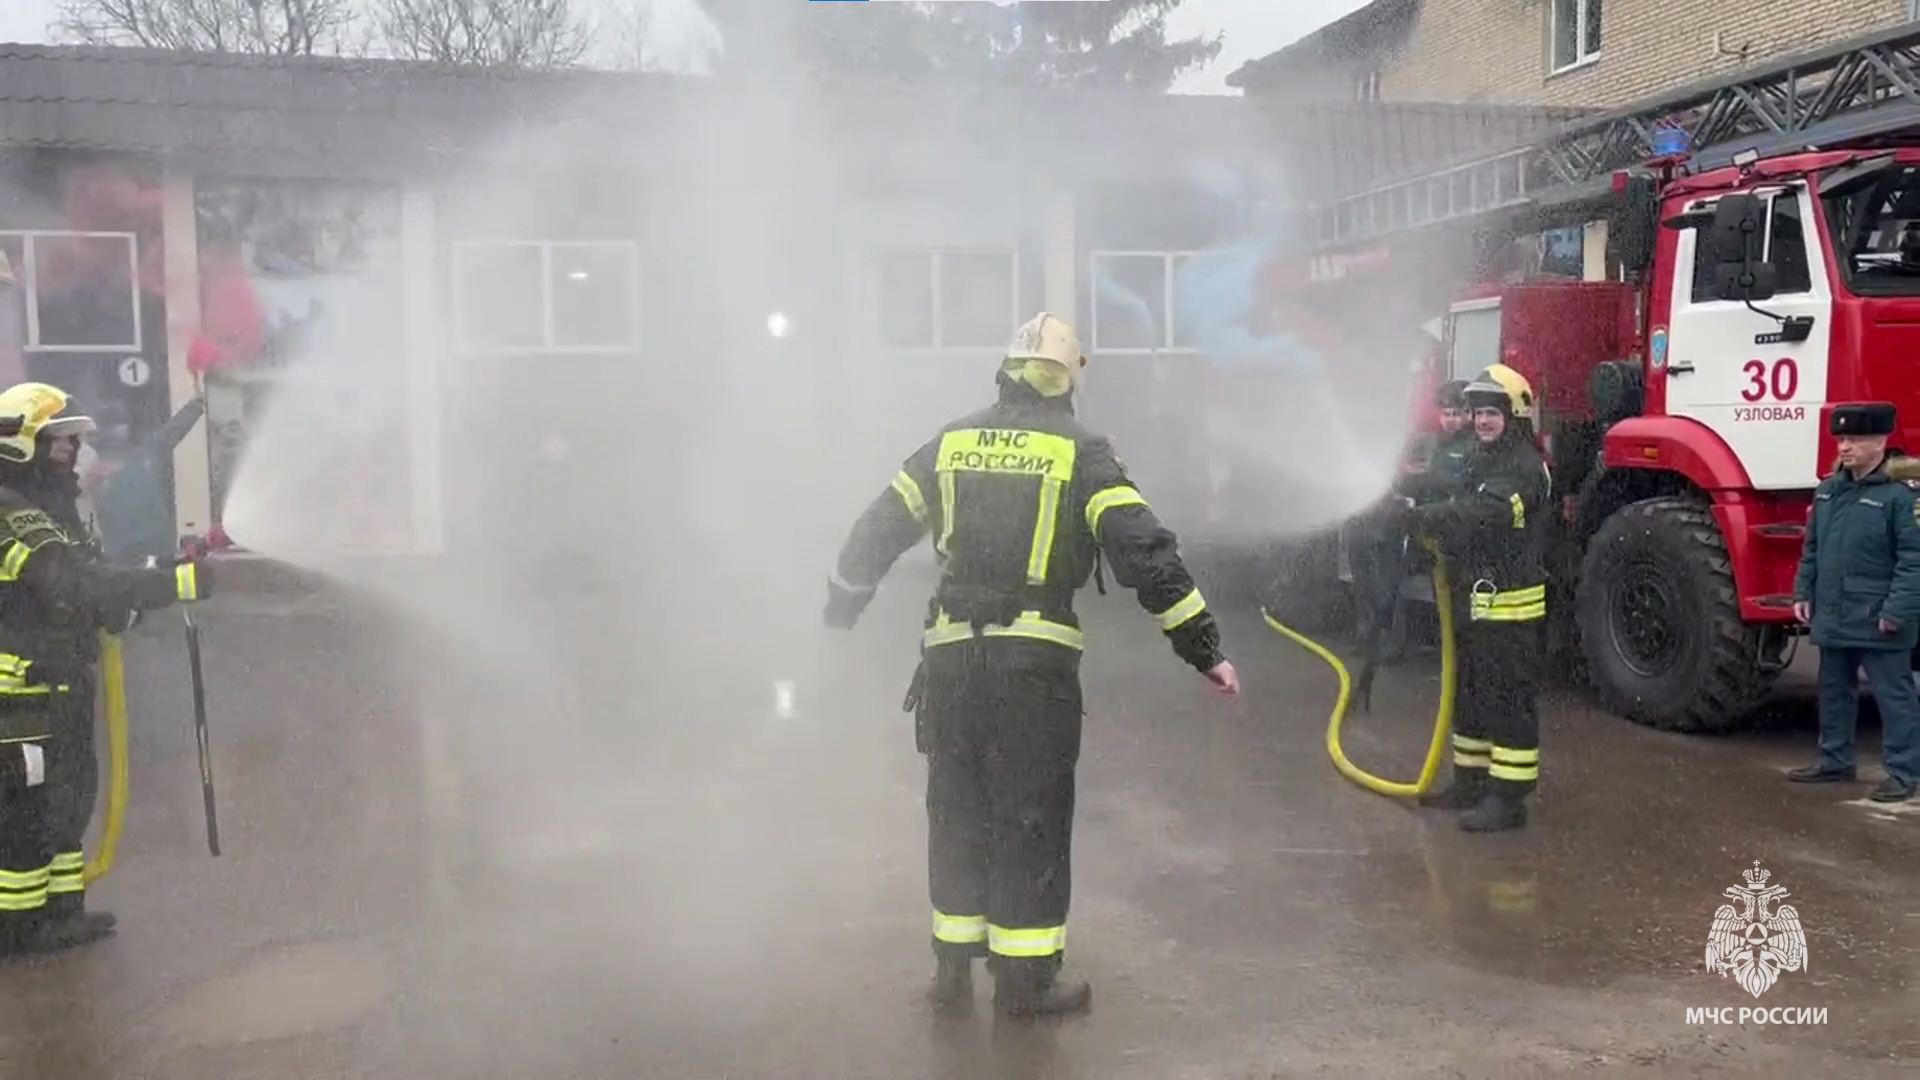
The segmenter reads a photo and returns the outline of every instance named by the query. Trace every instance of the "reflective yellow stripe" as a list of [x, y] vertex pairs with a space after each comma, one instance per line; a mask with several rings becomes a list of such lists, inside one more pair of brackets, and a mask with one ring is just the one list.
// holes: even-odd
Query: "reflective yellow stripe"
[[13, 654], [0, 653], [0, 696], [30, 696], [45, 695], [51, 692], [51, 688], [43, 684], [37, 685], [30, 681], [32, 662]]
[[972, 944], [985, 942], [989, 936], [986, 916], [961, 916], [951, 915], [935, 910], [933, 914], [933, 937], [939, 941], [956, 944]]
[[1524, 529], [1526, 525], [1526, 513], [1524, 501], [1519, 493], [1510, 494], [1512, 524], [1513, 529]]
[[56, 856], [50, 865], [47, 891], [49, 895], [70, 895], [84, 892], [84, 854], [76, 851], [62, 853]]
[[1470, 596], [1470, 617], [1473, 621], [1526, 622], [1544, 618], [1546, 614], [1546, 585], [1535, 586], [1507, 591], [1475, 592]]
[[[990, 637], [1014, 637], [1045, 641], [1076, 649], [1084, 649], [1083, 633], [1077, 628], [1045, 619], [1038, 611], [1021, 612], [1011, 625], [994, 625], [984, 628], [983, 635]], [[923, 646], [930, 647], [963, 641], [972, 637], [974, 633], [971, 624], [954, 622], [943, 611], [932, 627], [928, 628], [923, 636]]]
[[918, 484], [906, 471], [902, 470], [896, 475], [891, 484], [892, 489], [897, 493], [914, 519], [924, 524], [927, 516], [927, 506], [922, 492]]
[[1156, 618], [1164, 631], [1171, 631], [1191, 620], [1206, 610], [1206, 604], [1199, 590], [1195, 588], [1166, 610], [1157, 614]]
[[940, 473], [969, 472], [1029, 476], [1065, 482], [1071, 478], [1078, 450], [1073, 439], [1048, 433], [1016, 429], [959, 429], [943, 434], [935, 467]]
[[0, 581], [17, 581], [33, 551], [15, 540], [9, 540], [6, 545], [6, 554], [0, 558]]
[[1100, 518], [1107, 510], [1123, 506], [1134, 505], [1146, 507], [1148, 504], [1135, 488], [1129, 485], [1121, 485], [1104, 489], [1095, 493], [1089, 498], [1086, 509], [1086, 517], [1090, 529], [1097, 538]]
[[0, 912], [21, 912], [36, 911], [44, 907], [47, 901], [50, 869], [44, 867], [24, 872], [10, 871], [0, 871]]
[[195, 601], [199, 599], [196, 569], [194, 563], [186, 562], [175, 567], [177, 594], [179, 601]]
[[1455, 734], [1452, 738], [1452, 744], [1455, 749], [1462, 752], [1484, 756], [1489, 755], [1494, 747], [1490, 740]]
[[1059, 504], [1066, 481], [1049, 478], [1042, 482], [1039, 500], [1039, 507], [1032, 538], [1027, 574], [1028, 584], [1040, 585], [1046, 582], [1056, 534]]
[[1009, 929], [994, 925], [988, 925], [988, 943], [990, 951], [1001, 956], [1029, 958], [1047, 957], [1065, 951], [1065, 926], [1031, 929]]
[[1496, 746], [1491, 751], [1492, 762], [1489, 775], [1493, 779], [1520, 782], [1536, 782], [1539, 776], [1539, 749], [1514, 749]]
[[940, 534], [935, 543], [936, 552], [943, 556], [947, 554], [955, 523], [955, 489], [954, 472], [939, 472], [938, 480], [942, 512], [942, 526]]

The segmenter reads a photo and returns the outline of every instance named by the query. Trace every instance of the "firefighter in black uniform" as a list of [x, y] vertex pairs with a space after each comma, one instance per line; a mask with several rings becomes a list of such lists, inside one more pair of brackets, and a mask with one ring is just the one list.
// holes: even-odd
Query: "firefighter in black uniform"
[[1539, 771], [1537, 695], [1546, 611], [1543, 525], [1552, 481], [1534, 442], [1532, 389], [1522, 375], [1502, 364], [1485, 369], [1462, 390], [1472, 416], [1475, 445], [1466, 459], [1464, 477], [1450, 492], [1433, 491], [1434, 500], [1406, 509], [1409, 529], [1434, 538], [1447, 561], [1454, 586], [1459, 640], [1459, 688], [1453, 733], [1454, 769], [1451, 785], [1422, 799], [1423, 805], [1463, 811], [1459, 827], [1476, 833], [1517, 828], [1526, 823], [1525, 798], [1536, 788]]
[[85, 912], [82, 839], [97, 800], [98, 766], [94, 747], [96, 666], [100, 631], [119, 632], [131, 624], [137, 612], [203, 596], [210, 585], [207, 570], [192, 563], [120, 569], [107, 566], [79, 520], [74, 464], [82, 435], [94, 428], [88, 417], [66, 414], [69, 395], [50, 385], [27, 382], [0, 393], [0, 528], [0, 713], [0, 739], [9, 731], [22, 738], [21, 756], [0, 753], [0, 784], [8, 810], [0, 819], [0, 906], [10, 910], [7, 946], [13, 952], [45, 951], [83, 944], [112, 932], [112, 915]]
[[999, 403], [950, 424], [907, 460], [892, 484], [860, 517], [840, 553], [825, 613], [829, 626], [851, 628], [894, 562], [930, 531], [942, 570], [924, 625], [922, 674], [916, 677], [921, 750], [928, 755], [929, 869], [936, 971], [932, 996], [938, 1007], [964, 1006], [972, 1001], [972, 960], [984, 955], [995, 978], [995, 1005], [1007, 1016], [1077, 1011], [1091, 1000], [1087, 983], [1060, 978], [1070, 893], [1070, 846], [1083, 712], [1078, 670], [1083, 640], [1072, 599], [1105, 557], [1116, 577], [1157, 620], [1175, 652], [1226, 694], [1238, 693], [1238, 676], [1222, 652], [1216, 623], [1178, 554], [1176, 538], [1151, 511], [1106, 440], [1073, 416], [1072, 392], [1086, 362], [1071, 326], [1044, 312], [1019, 328], [999, 375]]
[[1439, 386], [1435, 396], [1440, 422], [1440, 432], [1420, 441], [1411, 455], [1420, 466], [1403, 474], [1395, 487], [1399, 492], [1420, 502], [1446, 497], [1464, 477], [1467, 459], [1476, 441], [1464, 393], [1468, 380], [1454, 380]]

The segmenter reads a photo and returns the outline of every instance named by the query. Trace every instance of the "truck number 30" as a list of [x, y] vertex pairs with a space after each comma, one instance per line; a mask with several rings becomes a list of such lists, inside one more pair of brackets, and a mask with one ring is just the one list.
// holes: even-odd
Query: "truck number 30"
[[1769, 362], [1757, 359], [1746, 362], [1742, 369], [1747, 381], [1741, 392], [1744, 401], [1757, 402], [1770, 398], [1774, 400], [1790, 400], [1797, 394], [1799, 377], [1796, 360], [1788, 357]]

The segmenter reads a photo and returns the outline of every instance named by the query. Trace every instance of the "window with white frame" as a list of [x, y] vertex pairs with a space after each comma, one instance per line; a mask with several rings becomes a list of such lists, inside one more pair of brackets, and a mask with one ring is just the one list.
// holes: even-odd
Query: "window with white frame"
[[1377, 102], [1380, 98], [1381, 82], [1380, 71], [1376, 68], [1362, 71], [1355, 76], [1354, 89], [1355, 100], [1362, 102]]
[[0, 231], [0, 251], [13, 271], [23, 327], [23, 346], [27, 351], [140, 353], [143, 349], [137, 239], [132, 233], [49, 231]]
[[1207, 279], [1224, 267], [1216, 253], [1190, 252], [1095, 252], [1091, 254], [1093, 309], [1091, 348], [1095, 352], [1198, 351], [1207, 318], [1206, 301], [1223, 293]]
[[1570, 68], [1597, 58], [1600, 54], [1602, 42], [1602, 14], [1603, 0], [1551, 0], [1550, 19], [1550, 68], [1555, 71]]
[[625, 241], [487, 241], [457, 243], [452, 250], [455, 348], [464, 353], [594, 353], [635, 351], [639, 343], [639, 256], [637, 244]]
[[895, 348], [980, 350], [1004, 348], [1019, 320], [1018, 257], [1012, 249], [924, 249], [886, 252], [879, 257], [879, 312], [881, 340]]

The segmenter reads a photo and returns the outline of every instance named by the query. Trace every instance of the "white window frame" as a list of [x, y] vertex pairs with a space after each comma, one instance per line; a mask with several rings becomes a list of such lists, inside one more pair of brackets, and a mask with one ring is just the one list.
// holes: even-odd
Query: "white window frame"
[[[1503, 306], [1503, 298], [1497, 296], [1487, 298], [1457, 302], [1449, 306], [1446, 333], [1446, 356], [1445, 365], [1447, 381], [1472, 378], [1487, 365], [1476, 363], [1472, 370], [1463, 371], [1459, 369], [1458, 341], [1456, 329], [1457, 317], [1463, 314], [1482, 314], [1488, 312], [1499, 313]], [[1492, 362], [1499, 362], [1504, 345], [1496, 313], [1495, 357]]]
[[[977, 354], [1004, 351], [1004, 343], [987, 345], [949, 345], [944, 340], [944, 313], [942, 289], [942, 267], [945, 255], [968, 256], [991, 255], [1009, 257], [1012, 269], [1006, 337], [1010, 340], [1014, 329], [1021, 323], [1021, 260], [1018, 248], [1010, 245], [995, 246], [909, 246], [887, 247], [876, 250], [872, 260], [876, 273], [880, 273], [883, 260], [893, 256], [931, 256], [931, 317], [932, 343], [925, 345], [898, 345], [885, 341], [882, 333], [882, 343], [891, 349], [902, 349], [914, 354], [957, 353]], [[876, 280], [876, 292], [885, 283]]]
[[[61, 230], [0, 230], [0, 237], [20, 238], [22, 247], [22, 265], [16, 268], [17, 287], [23, 303], [26, 338], [22, 348], [27, 352], [58, 353], [141, 353], [144, 349], [144, 332], [139, 281], [139, 243], [137, 235], [131, 232]], [[121, 239], [127, 241], [129, 298], [133, 327], [133, 340], [129, 343], [82, 345], [48, 345], [41, 343], [36, 239]]]
[[[465, 356], [548, 355], [619, 355], [640, 351], [641, 323], [639, 287], [641, 266], [638, 242], [620, 240], [501, 240], [461, 240], [452, 244], [450, 283], [453, 325], [452, 332], [454, 353]], [[504, 346], [477, 344], [466, 340], [466, 294], [463, 256], [471, 251], [533, 247], [540, 250], [542, 329], [542, 343], [528, 346]], [[625, 253], [634, 288], [631, 323], [625, 343], [613, 345], [557, 345], [552, 275], [554, 252], [565, 249], [617, 250]]]
[[[1547, 57], [1549, 74], [1556, 75], [1578, 69], [1596, 62], [1601, 58], [1603, 47], [1594, 47], [1586, 40], [1588, 23], [1587, 13], [1590, 7], [1597, 4], [1603, 5], [1604, 0], [1549, 0], [1548, 15]], [[1575, 23], [1575, 45], [1573, 58], [1562, 64], [1556, 54], [1562, 6], [1570, 7]]]
[[1379, 102], [1381, 95], [1381, 71], [1375, 67], [1361, 71], [1356, 75], [1354, 83], [1354, 99], [1359, 102], [1366, 103]]
[[[1089, 252], [1087, 277], [1090, 303], [1090, 329], [1088, 352], [1109, 355], [1156, 355], [1161, 354], [1196, 355], [1202, 350], [1190, 345], [1176, 345], [1174, 298], [1175, 266], [1180, 259], [1220, 254], [1216, 251], [1198, 250], [1158, 251], [1150, 250], [1098, 250]], [[1103, 258], [1138, 258], [1155, 256], [1162, 258], [1162, 288], [1163, 322], [1160, 345], [1148, 347], [1110, 347], [1102, 345], [1100, 337], [1097, 262]]]

